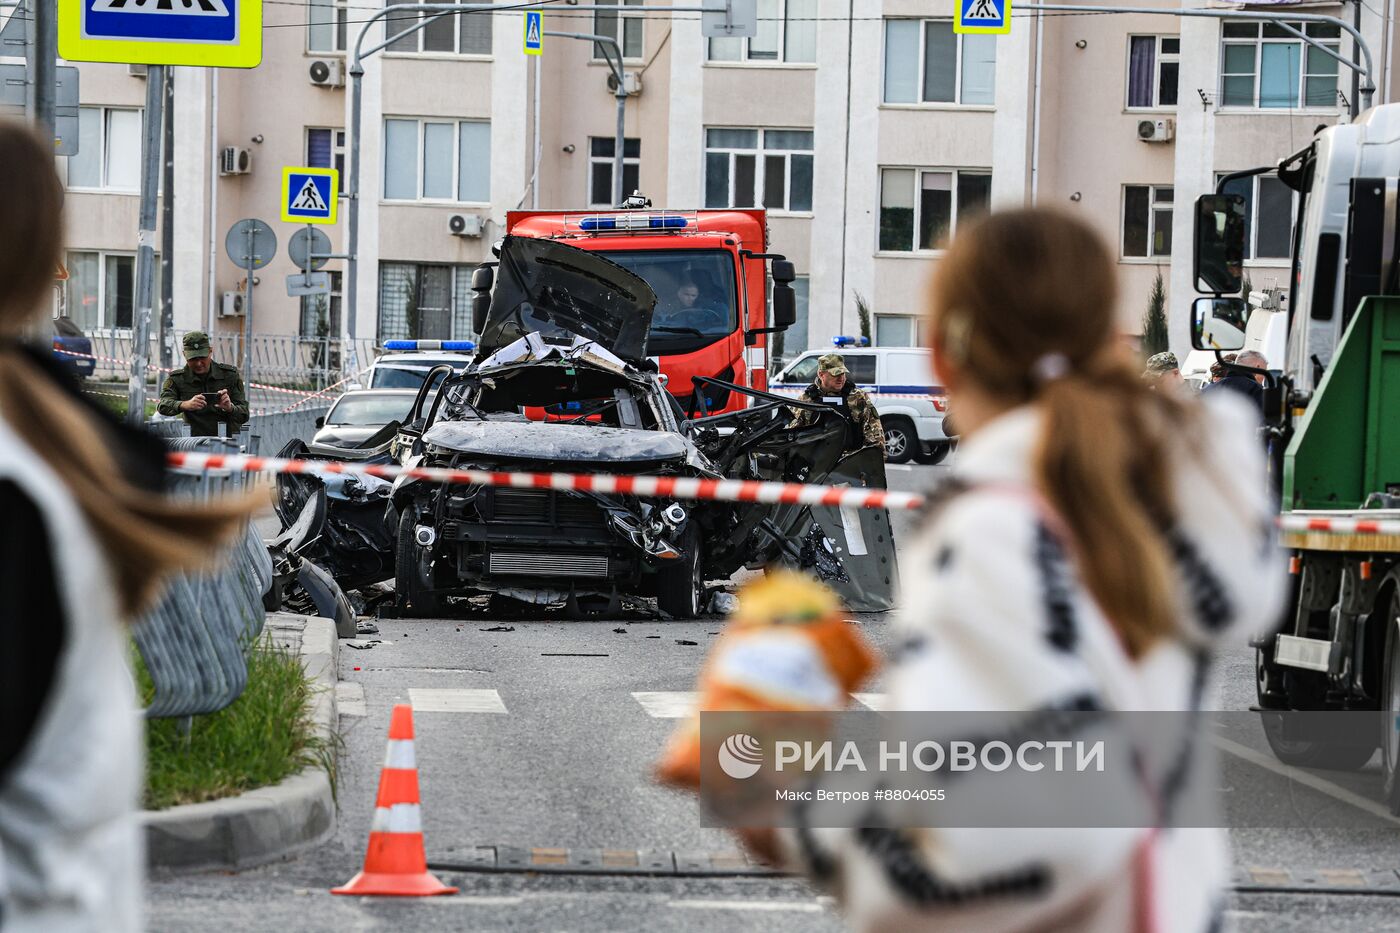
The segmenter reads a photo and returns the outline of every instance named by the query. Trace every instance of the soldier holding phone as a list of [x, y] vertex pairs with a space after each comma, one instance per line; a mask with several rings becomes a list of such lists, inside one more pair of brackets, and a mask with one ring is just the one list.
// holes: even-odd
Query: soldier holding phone
[[228, 424], [228, 435], [234, 434], [249, 418], [249, 408], [242, 380], [235, 367], [212, 360], [209, 336], [202, 332], [194, 331], [184, 335], [183, 350], [187, 362], [184, 367], [171, 373], [164, 383], [158, 406], [160, 414], [170, 416], [181, 414], [189, 425], [192, 436], [219, 436], [219, 424]]

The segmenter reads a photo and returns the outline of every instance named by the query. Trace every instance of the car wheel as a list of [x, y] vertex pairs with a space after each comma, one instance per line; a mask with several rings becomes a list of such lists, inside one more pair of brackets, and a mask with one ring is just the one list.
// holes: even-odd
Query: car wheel
[[[1261, 723], [1271, 749], [1280, 761], [1291, 766], [1354, 772], [1364, 766], [1374, 754], [1375, 744], [1357, 745], [1337, 743], [1317, 734], [1320, 717], [1302, 715], [1288, 711], [1263, 709], [1260, 713]], [[1315, 683], [1300, 691], [1298, 683], [1288, 692], [1291, 703], [1302, 707], [1302, 711], [1317, 711], [1322, 709], [1323, 690], [1319, 689], [1321, 681], [1310, 677]], [[1256, 678], [1258, 695], [1262, 706], [1268, 692], [1266, 657], [1263, 649], [1256, 649]], [[1312, 672], [1300, 672], [1303, 676], [1310, 676]]]
[[702, 575], [701, 538], [692, 522], [681, 538], [684, 555], [679, 560], [670, 562], [656, 573], [656, 594], [659, 609], [674, 618], [683, 619], [694, 619], [700, 614], [704, 590]]
[[1397, 623], [1400, 619], [1400, 590], [1392, 594], [1385, 620], [1386, 628], [1380, 694], [1383, 714], [1380, 742], [1384, 796], [1391, 813], [1400, 815], [1400, 635], [1397, 631]]
[[951, 450], [951, 442], [936, 442], [931, 444], [927, 452], [918, 454], [916, 458], [919, 463], [929, 465], [937, 465], [944, 461], [948, 456]]
[[903, 464], [912, 459], [918, 444], [917, 438], [911, 426], [902, 420], [893, 420], [882, 423], [885, 443], [885, 456], [888, 463]]
[[432, 575], [429, 552], [418, 545], [415, 539], [416, 514], [412, 508], [405, 508], [400, 517], [397, 536], [395, 586], [398, 597], [397, 601], [400, 612], [406, 617], [429, 617], [440, 615], [442, 606], [441, 598], [430, 590]]

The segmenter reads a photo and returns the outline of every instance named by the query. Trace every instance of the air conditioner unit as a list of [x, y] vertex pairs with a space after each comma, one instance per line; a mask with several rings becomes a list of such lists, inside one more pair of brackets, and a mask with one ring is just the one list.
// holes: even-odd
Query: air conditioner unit
[[220, 175], [241, 175], [250, 173], [252, 165], [250, 150], [236, 147], [224, 147], [221, 152]]
[[449, 231], [453, 236], [472, 237], [480, 237], [483, 232], [483, 221], [481, 216], [476, 214], [453, 214], [449, 219]]
[[144, 78], [147, 77], [147, 70], [148, 66], [144, 64], [128, 63], [128, 74], [134, 77]]
[[1147, 142], [1169, 142], [1174, 138], [1175, 124], [1172, 118], [1153, 120], [1139, 120], [1137, 128], [1137, 135], [1140, 140]]
[[314, 60], [309, 67], [309, 75], [310, 81], [313, 85], [323, 87], [343, 87], [345, 83], [345, 72], [343, 62], [339, 59], [332, 59], [328, 60]]
[[[623, 79], [623, 88], [626, 94], [630, 96], [639, 95], [642, 91], [642, 83], [640, 74], [635, 72], [624, 72]], [[608, 90], [616, 95], [618, 84], [616, 76], [610, 73], [607, 78]]]
[[229, 317], [242, 316], [244, 312], [243, 300], [243, 293], [236, 291], [225, 291], [222, 296], [222, 301], [219, 313], [219, 317]]

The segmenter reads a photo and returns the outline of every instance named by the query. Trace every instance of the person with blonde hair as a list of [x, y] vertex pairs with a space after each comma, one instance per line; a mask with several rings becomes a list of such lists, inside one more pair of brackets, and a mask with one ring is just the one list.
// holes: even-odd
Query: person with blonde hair
[[0, 587], [0, 906], [0, 927], [8, 933], [48, 931], [138, 931], [145, 857], [137, 814], [143, 780], [141, 717], [127, 663], [130, 643], [123, 625], [154, 599], [165, 575], [206, 565], [251, 512], [248, 500], [201, 505], [169, 499], [164, 493], [164, 448], [158, 439], [119, 424], [81, 395], [63, 370], [22, 337], [45, 312], [63, 250], [62, 187], [55, 171], [52, 147], [18, 124], [0, 121], [0, 346]]
[[[900, 649], [886, 674], [887, 708], [893, 711], [996, 711], [1006, 713], [1196, 711], [1206, 706], [1211, 658], [1221, 639], [1274, 622], [1284, 589], [1261, 453], [1252, 438], [1253, 415], [1234, 397], [1205, 400], [1145, 385], [1136, 355], [1117, 339], [1114, 257], [1098, 235], [1079, 219], [1039, 208], [996, 213], [961, 228], [935, 271], [928, 309], [933, 363], [959, 416], [963, 442], [949, 480], [936, 492], [924, 526], [901, 559], [903, 590], [895, 623]], [[1206, 931], [1221, 923], [1230, 871], [1225, 831], [1159, 826], [1096, 828], [1091, 819], [1061, 830], [978, 827], [900, 828], [877, 802], [853, 829], [821, 824], [803, 806], [792, 812], [797, 829], [744, 835], [751, 844], [801, 868], [836, 895], [853, 928], [865, 930], [1025, 931]], [[1171, 812], [1177, 791], [1170, 772], [1204, 740], [1201, 729], [1187, 729], [1180, 754], [1148, 755], [1141, 777], [1145, 797]]]

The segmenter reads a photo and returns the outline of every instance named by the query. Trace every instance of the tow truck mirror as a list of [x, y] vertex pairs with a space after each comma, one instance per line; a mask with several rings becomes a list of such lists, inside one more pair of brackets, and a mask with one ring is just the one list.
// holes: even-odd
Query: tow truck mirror
[[1248, 304], [1240, 297], [1202, 297], [1195, 300], [1192, 307], [1192, 344], [1195, 349], [1230, 351], [1238, 350], [1244, 347], [1248, 310]]
[[490, 303], [490, 293], [494, 283], [494, 271], [492, 266], [484, 265], [476, 268], [472, 273], [471, 286], [473, 294], [472, 303], [473, 331], [479, 335], [484, 330]]
[[772, 324], [774, 328], [786, 328], [793, 325], [796, 321], [796, 297], [791, 285], [781, 282], [775, 281], [772, 294]]
[[772, 277], [775, 283], [784, 284], [790, 284], [796, 279], [795, 266], [791, 261], [774, 259], [771, 264], [771, 271]]
[[1196, 290], [1202, 293], [1229, 294], [1241, 292], [1245, 241], [1246, 209], [1244, 197], [1236, 194], [1222, 195], [1202, 195], [1197, 199], [1194, 228], [1193, 271]]

